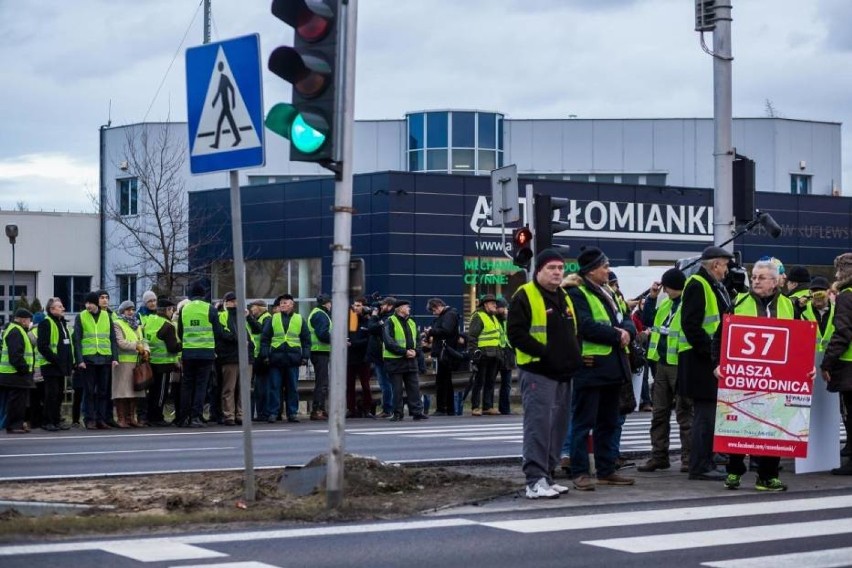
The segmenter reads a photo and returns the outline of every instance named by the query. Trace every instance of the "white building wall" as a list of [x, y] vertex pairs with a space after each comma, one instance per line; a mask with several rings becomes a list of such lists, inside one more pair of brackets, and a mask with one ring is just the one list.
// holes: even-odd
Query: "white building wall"
[[[27, 298], [30, 302], [37, 297], [44, 306], [49, 297], [54, 295], [54, 276], [92, 276], [92, 287], [97, 286], [99, 271], [99, 220], [97, 214], [69, 213], [0, 211], [0, 226], [17, 225], [19, 229], [15, 247], [15, 262], [16, 284], [22, 284], [27, 275], [34, 275], [35, 285], [34, 293], [30, 291]], [[0, 279], [8, 286], [11, 279], [12, 248], [4, 232], [0, 237]]]

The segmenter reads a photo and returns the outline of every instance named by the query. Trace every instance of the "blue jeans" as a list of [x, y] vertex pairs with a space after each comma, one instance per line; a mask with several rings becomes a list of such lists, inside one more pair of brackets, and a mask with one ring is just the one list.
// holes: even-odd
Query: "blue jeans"
[[83, 411], [86, 422], [106, 422], [112, 419], [112, 414], [110, 410], [111, 394], [111, 379], [112, 367], [111, 363], [103, 364], [88, 363], [82, 373], [85, 394], [84, 401], [89, 401], [84, 406]]
[[619, 410], [619, 401], [620, 385], [596, 386], [575, 389], [575, 409], [573, 419], [572, 451], [571, 456], [572, 477], [576, 478], [581, 475], [589, 475], [589, 462], [587, 450], [587, 440], [590, 430], [593, 430], [594, 454], [598, 478], [606, 477], [615, 472], [615, 459], [618, 453], [616, 434], [620, 419]]
[[561, 457], [570, 457], [571, 455], [573, 428], [573, 421], [572, 417], [574, 412], [575, 412], [577, 396], [572, 389], [572, 399], [571, 406], [567, 414], [567, 425], [566, 434], [561, 451]]
[[507, 415], [511, 413], [510, 398], [511, 393], [512, 371], [511, 369], [501, 369], [500, 372], [501, 380], [499, 389], [498, 408], [501, 414]]
[[298, 413], [299, 400], [298, 395], [298, 383], [299, 367], [271, 367], [269, 371], [268, 380], [268, 385], [266, 399], [266, 417], [276, 417], [280, 411], [282, 387], [286, 390], [286, 413], [287, 417], [296, 417]]
[[382, 394], [382, 409], [384, 414], [392, 414], [394, 406], [393, 403], [393, 385], [386, 371], [383, 363], [374, 363], [374, 369]]
[[0, 388], [0, 429], [5, 428], [6, 416], [6, 391]]

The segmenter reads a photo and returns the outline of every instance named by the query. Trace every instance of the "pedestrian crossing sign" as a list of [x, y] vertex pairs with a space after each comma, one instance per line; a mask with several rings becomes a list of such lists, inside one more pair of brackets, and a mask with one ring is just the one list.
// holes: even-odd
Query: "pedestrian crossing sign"
[[254, 34], [186, 49], [187, 114], [189, 139], [190, 171], [194, 174], [233, 170], [265, 165], [262, 90], [259, 34]]

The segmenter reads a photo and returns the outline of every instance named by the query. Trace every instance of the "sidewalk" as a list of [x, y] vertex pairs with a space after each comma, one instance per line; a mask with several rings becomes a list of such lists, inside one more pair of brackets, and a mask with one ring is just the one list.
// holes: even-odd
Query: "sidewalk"
[[[517, 493], [480, 504], [454, 507], [434, 512], [431, 516], [467, 515], [502, 512], [568, 508], [615, 504], [675, 501], [694, 499], [723, 498], [733, 499], [759, 495], [753, 487], [756, 475], [753, 471], [743, 476], [743, 486], [737, 490], [725, 490], [722, 482], [689, 480], [687, 473], [679, 473], [680, 461], [673, 461], [670, 470], [645, 473], [636, 471], [635, 466], [619, 470], [619, 474], [636, 478], [636, 484], [632, 486], [598, 486], [595, 491], [576, 491], [560, 469], [557, 473], [555, 481], [571, 488], [570, 492], [557, 499], [528, 500], [523, 496], [524, 478], [520, 465], [482, 466], [458, 466], [481, 475], [504, 476], [517, 484]], [[807, 492], [829, 490], [843, 490], [852, 491], [852, 476], [832, 476], [829, 472], [795, 475], [793, 460], [782, 460], [781, 480], [789, 486], [788, 491], [775, 494], [793, 497]], [[768, 498], [774, 497], [760, 493]]]

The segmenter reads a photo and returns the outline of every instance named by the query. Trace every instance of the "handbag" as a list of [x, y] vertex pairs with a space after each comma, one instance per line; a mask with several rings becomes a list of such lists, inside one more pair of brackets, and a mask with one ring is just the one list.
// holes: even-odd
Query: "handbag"
[[133, 385], [134, 391], [142, 391], [147, 389], [151, 384], [153, 377], [153, 372], [149, 362], [144, 360], [140, 356], [133, 370]]

